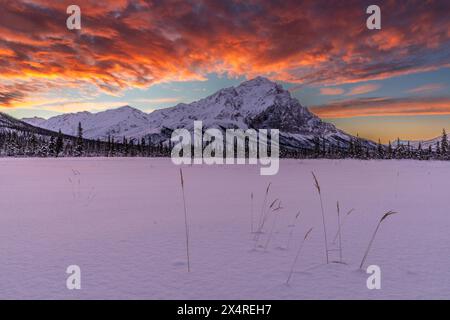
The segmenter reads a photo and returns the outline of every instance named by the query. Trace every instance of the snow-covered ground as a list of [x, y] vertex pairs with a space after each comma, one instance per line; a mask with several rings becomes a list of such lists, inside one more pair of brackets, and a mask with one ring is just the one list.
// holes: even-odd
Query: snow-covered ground
[[[190, 229], [191, 273], [186, 272], [184, 216], [179, 171], [168, 159], [0, 159], [0, 298], [61, 298], [216, 299], [338, 299], [450, 298], [450, 162], [385, 161], [281, 160], [279, 175], [262, 177], [257, 166], [184, 166], [187, 208]], [[336, 201], [340, 202], [342, 213], [355, 209], [347, 218], [342, 228], [343, 264], [325, 264], [323, 236], [319, 199], [313, 184], [311, 170], [316, 173], [322, 189], [330, 247], [337, 229]], [[254, 193], [254, 229], [259, 218], [266, 187], [270, 181], [271, 185], [268, 203], [279, 197], [282, 206], [271, 239], [267, 242], [275, 213], [271, 213], [257, 244], [251, 230], [251, 208], [250, 193]], [[382, 214], [392, 209], [399, 213], [383, 221], [365, 265], [375, 264], [381, 267], [381, 290], [368, 290], [366, 284], [367, 274], [358, 268], [372, 233]], [[81, 290], [66, 290], [66, 267], [75, 264], [81, 267]], [[306, 231], [313, 226], [313, 231], [305, 243], [289, 285], [285, 283], [294, 258]], [[332, 260], [340, 257], [334, 250]], [[288, 247], [289, 235], [292, 230], [292, 238]]]

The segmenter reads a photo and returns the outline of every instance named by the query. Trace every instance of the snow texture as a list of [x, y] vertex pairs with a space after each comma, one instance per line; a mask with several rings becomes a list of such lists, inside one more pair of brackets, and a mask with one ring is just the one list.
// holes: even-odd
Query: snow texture
[[[187, 272], [185, 249], [184, 217], [178, 167], [173, 165], [169, 159], [82, 159], [0, 159], [1, 184], [0, 189], [0, 298], [41, 299], [127, 299], [343, 299], [435, 299], [450, 298], [450, 227], [448, 191], [449, 162], [322, 160], [282, 160], [279, 174], [273, 177], [261, 177], [257, 166], [183, 166], [190, 233], [191, 273]], [[337, 229], [336, 201], [340, 202], [342, 213], [355, 209], [345, 220], [342, 229], [343, 264], [325, 264], [324, 248], [319, 199], [313, 184], [311, 170], [317, 175], [322, 189], [330, 248]], [[264, 250], [275, 215], [271, 215], [256, 245], [251, 230], [251, 208], [250, 193], [254, 194], [254, 228], [259, 217], [266, 187], [272, 182], [268, 203], [279, 197], [282, 206], [270, 241]], [[358, 268], [371, 235], [383, 213], [390, 209], [399, 212], [383, 221], [365, 265], [379, 265], [382, 272], [381, 290], [369, 290], [366, 286], [367, 274]], [[75, 264], [81, 267], [81, 290], [66, 290], [66, 267]], [[294, 258], [306, 231], [312, 227], [313, 231], [304, 245], [289, 285], [285, 283]], [[333, 252], [330, 260], [338, 260], [337, 252]], [[288, 247], [289, 234], [293, 235]]]

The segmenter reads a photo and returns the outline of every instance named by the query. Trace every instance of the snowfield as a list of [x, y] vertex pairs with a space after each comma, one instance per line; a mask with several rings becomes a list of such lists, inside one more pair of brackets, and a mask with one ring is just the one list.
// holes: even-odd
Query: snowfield
[[[323, 160], [281, 160], [279, 174], [271, 177], [259, 176], [259, 166], [183, 166], [190, 235], [191, 273], [187, 272], [183, 205], [178, 168], [168, 159], [92, 159], [0, 159], [0, 298], [39, 299], [290, 299], [433, 299], [450, 298], [450, 162]], [[324, 243], [319, 199], [313, 183], [311, 170], [317, 175], [322, 190], [330, 248], [337, 230], [336, 200], [340, 202], [342, 215], [354, 208], [342, 226], [343, 264], [325, 264]], [[382, 223], [365, 265], [378, 265], [381, 269], [381, 290], [370, 290], [366, 288], [367, 273], [358, 268], [372, 234], [381, 216], [388, 210], [398, 211]], [[259, 218], [266, 188], [271, 181], [268, 204], [277, 198], [281, 201], [281, 209], [270, 215], [257, 244], [251, 231], [252, 214], [250, 194], [254, 193], [253, 210], [254, 230]], [[80, 265], [82, 290], [67, 290], [66, 285], [68, 265]], [[313, 230], [305, 242], [288, 286], [286, 281], [297, 251], [305, 234], [312, 226]], [[332, 251], [331, 260], [339, 260], [338, 251]]]

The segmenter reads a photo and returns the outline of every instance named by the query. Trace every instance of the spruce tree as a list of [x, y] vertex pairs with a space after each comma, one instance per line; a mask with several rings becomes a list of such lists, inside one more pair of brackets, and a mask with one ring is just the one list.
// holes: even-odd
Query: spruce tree
[[128, 142], [126, 138], [127, 137], [123, 137], [123, 142], [122, 140], [123, 148], [123, 156], [128, 156], [129, 149]]
[[114, 137], [111, 137], [111, 156], [114, 156], [115, 152], [115, 142]]
[[350, 157], [353, 157], [354, 155], [354, 142], [352, 137], [349, 142], [349, 148], [348, 153]]
[[384, 152], [383, 147], [381, 143], [381, 141], [379, 138], [378, 143], [377, 151], [378, 155], [377, 153], [378, 158], [384, 158]]
[[84, 150], [83, 139], [83, 130], [81, 124], [81, 122], [79, 122], [78, 127], [78, 134], [76, 142], [75, 151], [75, 156], [79, 157], [83, 155]]
[[388, 156], [390, 160], [392, 157], [393, 151], [391, 141], [389, 141], [388, 150]]
[[55, 157], [56, 151], [56, 145], [55, 140], [53, 136], [51, 136], [49, 141], [48, 150], [48, 155], [53, 157], [54, 155]]
[[30, 151], [34, 157], [35, 154], [36, 156], [38, 142], [37, 141], [36, 135], [34, 134], [32, 134], [30, 142]]
[[58, 157], [59, 155], [63, 150], [64, 145], [63, 138], [61, 131], [62, 130], [59, 130], [56, 142], [55, 151], [55, 156]]
[[449, 147], [448, 142], [447, 134], [445, 129], [443, 129], [441, 145], [441, 154], [445, 156], [448, 152]]
[[100, 155], [102, 150], [101, 151], [101, 146], [102, 146], [101, 142], [99, 138], [97, 138], [95, 145], [95, 152], [98, 157]]
[[144, 137], [142, 137], [141, 140], [141, 156], [144, 156], [145, 155], [146, 147], [146, 142]]
[[411, 158], [411, 149], [410, 142], [408, 139], [407, 146], [407, 157], [410, 158]]
[[107, 146], [107, 154], [105, 155], [110, 156], [111, 154], [111, 149], [112, 151], [111, 144], [111, 137], [112, 136], [108, 135]]
[[324, 137], [321, 138], [322, 144], [321, 153], [324, 158], [326, 157], [326, 142]]
[[314, 140], [314, 157], [318, 158], [320, 154], [320, 141], [318, 137], [315, 137]]

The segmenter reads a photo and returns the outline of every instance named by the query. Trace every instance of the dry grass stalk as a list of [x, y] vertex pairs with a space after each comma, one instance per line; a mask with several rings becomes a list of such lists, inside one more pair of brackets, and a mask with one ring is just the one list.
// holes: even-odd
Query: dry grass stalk
[[278, 216], [279, 216], [278, 211], [282, 209], [281, 205], [281, 201], [279, 201], [279, 203], [277, 207], [272, 209], [272, 212], [275, 213], [275, 217], [274, 217], [272, 226], [268, 237], [264, 247], [264, 250], [267, 250], [269, 244], [272, 238], [274, 230], [275, 229]]
[[251, 233], [255, 232], [254, 231], [254, 224], [253, 219], [254, 221], [253, 217], [254, 215], [253, 200], [253, 191], [251, 194]]
[[287, 227], [291, 228], [290, 233], [289, 231], [288, 241], [286, 247], [287, 251], [289, 249], [293, 233], [294, 230], [296, 225], [296, 221], [299, 217], [301, 215], [301, 211], [299, 211], [295, 216], [293, 222]]
[[263, 202], [259, 219], [258, 223], [258, 227], [255, 235], [254, 240], [258, 240], [259, 238], [259, 233], [261, 233], [262, 226], [266, 209], [268, 197], [270, 189], [271, 183], [269, 183], [266, 189], [266, 190]]
[[373, 234], [368, 246], [366, 250], [363, 258], [360, 265], [360, 268], [361, 270], [367, 257], [371, 247], [379, 228], [381, 224], [385, 219], [391, 215], [398, 213], [393, 211], [387, 211], [382, 217], [378, 223], [376, 228]]
[[264, 219], [264, 215], [266, 208], [268, 197], [271, 185], [271, 183], [269, 183], [266, 189], [266, 190], [263, 203], [261, 210], [260, 220], [259, 221], [259, 226], [262, 222], [263, 217]]
[[312, 232], [313, 228], [310, 228], [307, 233], [306, 233], [300, 246], [298, 250], [295, 258], [290, 271], [289, 275], [287, 279], [286, 284], [289, 284], [289, 282], [292, 276], [294, 268], [296, 264], [300, 254], [302, 248], [304, 243], [308, 237], [311, 232]]
[[180, 178], [182, 190], [183, 202], [184, 209], [185, 223], [186, 246], [187, 262], [188, 272], [190, 272], [190, 263], [189, 244], [189, 232], [187, 214], [186, 202], [185, 198], [184, 181], [182, 169], [180, 167]]
[[311, 172], [314, 179], [315, 185], [316, 188], [319, 196], [321, 208], [322, 217], [323, 227], [324, 237], [325, 247], [326, 259], [327, 265], [329, 262], [329, 255], [328, 257], [329, 252], [328, 247], [327, 234], [326, 227], [324, 210], [323, 206], [323, 202], [322, 198], [320, 185], [317, 178], [314, 173], [315, 172]]
[[[281, 206], [281, 202], [278, 198], [274, 200], [267, 209], [264, 214], [264, 216], [258, 229], [255, 239], [255, 243], [254, 248], [256, 249], [258, 245], [260, 239], [260, 235], [262, 234], [264, 226], [268, 218], [270, 212], [274, 212], [279, 210], [283, 208]], [[278, 204], [278, 206], [275, 205]]]
[[255, 237], [255, 239], [258, 243], [261, 234], [263, 233], [263, 229], [271, 211], [273, 212], [275, 208], [275, 206], [278, 202], [278, 206], [280, 206], [281, 202], [277, 197], [269, 206], [264, 212], [262, 215], [262, 219], [260, 219], [260, 223], [257, 231]]
[[338, 230], [339, 248], [339, 255], [340, 261], [342, 264], [342, 248], [341, 235], [341, 231], [340, 214], [340, 208], [339, 201], [337, 201], [337, 207], [338, 225]]
[[335, 244], [339, 235], [340, 229], [342, 228], [347, 220], [348, 216], [353, 212], [356, 210], [352, 208], [352, 209], [347, 212], [342, 220], [342, 223], [339, 225], [340, 227], [341, 228], [337, 230], [339, 231], [337, 231], [332, 243]]

